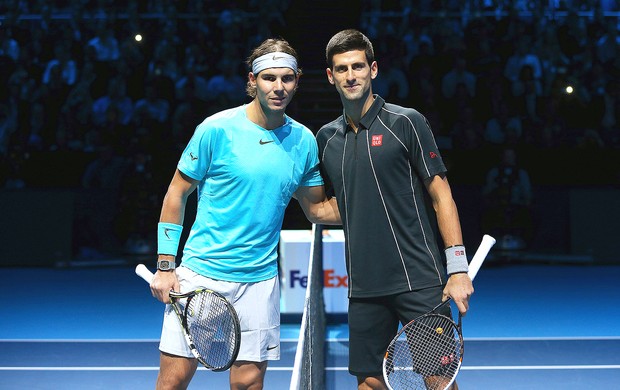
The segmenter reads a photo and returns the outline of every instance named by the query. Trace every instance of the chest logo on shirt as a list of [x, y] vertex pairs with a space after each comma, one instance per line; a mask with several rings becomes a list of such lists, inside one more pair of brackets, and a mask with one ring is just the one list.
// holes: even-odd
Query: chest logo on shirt
[[378, 146], [382, 146], [382, 141], [383, 135], [373, 135], [371, 139], [371, 146], [375, 147]]

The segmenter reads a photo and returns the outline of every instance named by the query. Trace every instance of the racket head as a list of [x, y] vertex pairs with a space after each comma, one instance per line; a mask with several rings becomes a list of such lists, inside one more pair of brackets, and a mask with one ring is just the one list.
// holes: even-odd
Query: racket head
[[406, 389], [411, 390], [439, 390], [447, 389], [454, 382], [462, 362], [464, 346], [460, 324], [458, 325], [449, 317], [441, 314], [433, 313], [428, 313], [411, 321], [401, 328], [390, 344], [384, 357], [383, 366], [383, 373], [384, 379], [389, 389], [394, 390]]
[[[193, 354], [202, 365], [213, 371], [224, 371], [230, 368], [236, 359], [239, 351], [241, 337], [240, 322], [232, 304], [220, 293], [204, 288], [187, 293], [179, 294], [171, 292], [170, 297], [174, 301], [175, 310], [179, 316], [189, 346]], [[179, 305], [179, 300], [184, 300], [184, 305]]]

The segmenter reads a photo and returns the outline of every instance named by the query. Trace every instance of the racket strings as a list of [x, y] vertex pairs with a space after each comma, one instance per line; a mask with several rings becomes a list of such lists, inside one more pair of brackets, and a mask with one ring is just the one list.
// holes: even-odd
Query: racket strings
[[448, 318], [441, 315], [430, 315], [419, 319], [405, 326], [398, 340], [389, 348], [387, 356], [387, 375], [390, 386], [394, 389], [419, 389], [426, 390], [445, 389], [457, 374], [462, 356], [462, 340], [455, 324]]
[[188, 306], [186, 310], [187, 326], [188, 332], [198, 353], [207, 365], [216, 368], [224, 367], [229, 363], [235, 354], [236, 324], [229, 311], [229, 307], [222, 297], [206, 292], [202, 292], [197, 294], [188, 300]]

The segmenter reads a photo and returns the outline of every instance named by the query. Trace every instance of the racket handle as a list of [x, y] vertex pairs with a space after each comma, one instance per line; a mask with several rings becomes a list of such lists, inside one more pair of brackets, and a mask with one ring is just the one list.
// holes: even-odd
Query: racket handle
[[469, 265], [469, 269], [468, 274], [473, 282], [486, 257], [490, 250], [496, 242], [496, 239], [489, 235], [485, 234], [482, 239], [481, 243], [473, 257]]
[[144, 264], [138, 264], [135, 269], [136, 274], [146, 281], [149, 285], [154, 275], [153, 274]]

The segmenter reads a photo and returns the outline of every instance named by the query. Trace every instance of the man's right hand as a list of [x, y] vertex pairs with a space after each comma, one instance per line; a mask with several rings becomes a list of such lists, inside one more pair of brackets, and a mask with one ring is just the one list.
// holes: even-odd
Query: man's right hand
[[151, 282], [150, 286], [152, 295], [160, 301], [167, 304], [170, 303], [169, 293], [171, 290], [178, 292], [180, 288], [178, 279], [175, 270], [165, 271], [160, 271], [158, 270], [155, 274]]

